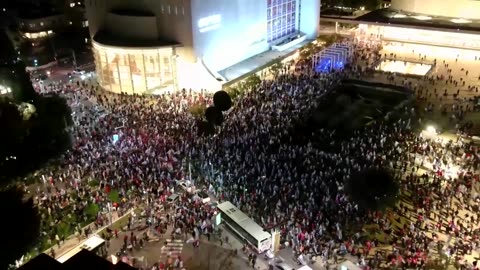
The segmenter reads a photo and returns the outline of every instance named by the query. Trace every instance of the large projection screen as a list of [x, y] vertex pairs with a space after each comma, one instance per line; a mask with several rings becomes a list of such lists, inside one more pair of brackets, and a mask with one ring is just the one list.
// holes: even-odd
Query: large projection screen
[[202, 58], [209, 68], [216, 71], [221, 70], [241, 61], [264, 51], [268, 50], [267, 35], [267, 1], [251, 0], [192, 0], [192, 17], [194, 45], [198, 57]]

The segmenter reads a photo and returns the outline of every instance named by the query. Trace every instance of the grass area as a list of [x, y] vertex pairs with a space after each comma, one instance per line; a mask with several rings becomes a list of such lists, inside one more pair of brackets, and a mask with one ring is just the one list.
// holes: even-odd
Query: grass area
[[[128, 219], [130, 215], [125, 215], [127, 216], [124, 216], [115, 221], [111, 226], [107, 226], [112, 230], [118, 229], [116, 230], [121, 231], [128, 225]], [[138, 218], [143, 210], [140, 208], [136, 208], [134, 211], [134, 212]], [[106, 233], [106, 229], [108, 228], [105, 228], [98, 233], [101, 235], [104, 233]]]

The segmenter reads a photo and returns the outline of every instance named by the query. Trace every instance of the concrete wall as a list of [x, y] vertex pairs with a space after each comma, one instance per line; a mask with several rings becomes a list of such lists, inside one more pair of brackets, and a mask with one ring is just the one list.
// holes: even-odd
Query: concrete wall
[[311, 39], [315, 39], [318, 35], [320, 26], [320, 0], [300, 0], [299, 12], [301, 12], [296, 16], [300, 16], [299, 24], [299, 30], [307, 35], [307, 38]]
[[89, 23], [89, 30], [92, 37], [100, 30], [104, 27], [106, 20], [107, 15], [109, 11], [109, 4], [108, 0], [85, 0], [86, 17]]
[[214, 71], [218, 71], [269, 49], [269, 45], [267, 42], [267, 1], [251, 0], [192, 0], [192, 20], [194, 47], [197, 57], [202, 58], [210, 70]]
[[105, 30], [114, 35], [119, 37], [136, 39], [145, 40], [154, 40], [158, 39], [157, 22], [157, 17], [153, 16], [139, 16], [121, 15], [109, 12], [111, 13], [107, 13], [104, 28]]
[[437, 16], [441, 16], [457, 18], [474, 19], [480, 19], [480, 1], [474, 0], [403, 0], [392, 0], [391, 9], [402, 10], [408, 12], [426, 14]]

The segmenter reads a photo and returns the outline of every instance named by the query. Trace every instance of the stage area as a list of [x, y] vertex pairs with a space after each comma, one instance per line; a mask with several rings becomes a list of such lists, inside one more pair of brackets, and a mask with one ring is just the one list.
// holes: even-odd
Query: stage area
[[379, 71], [392, 73], [396, 73], [408, 75], [421, 76], [425, 76], [431, 69], [433, 65], [410, 62], [387, 60], [383, 60], [376, 68], [376, 70]]

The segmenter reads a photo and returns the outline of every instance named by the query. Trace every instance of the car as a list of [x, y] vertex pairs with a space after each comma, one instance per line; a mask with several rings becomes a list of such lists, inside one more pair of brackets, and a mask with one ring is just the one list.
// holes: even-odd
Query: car
[[85, 74], [85, 71], [80, 69], [74, 69], [73, 72], [74, 75], [81, 75]]
[[209, 196], [206, 192], [202, 191], [200, 191], [196, 193], [196, 196], [198, 196], [202, 203], [206, 204], [210, 202], [211, 200]]

